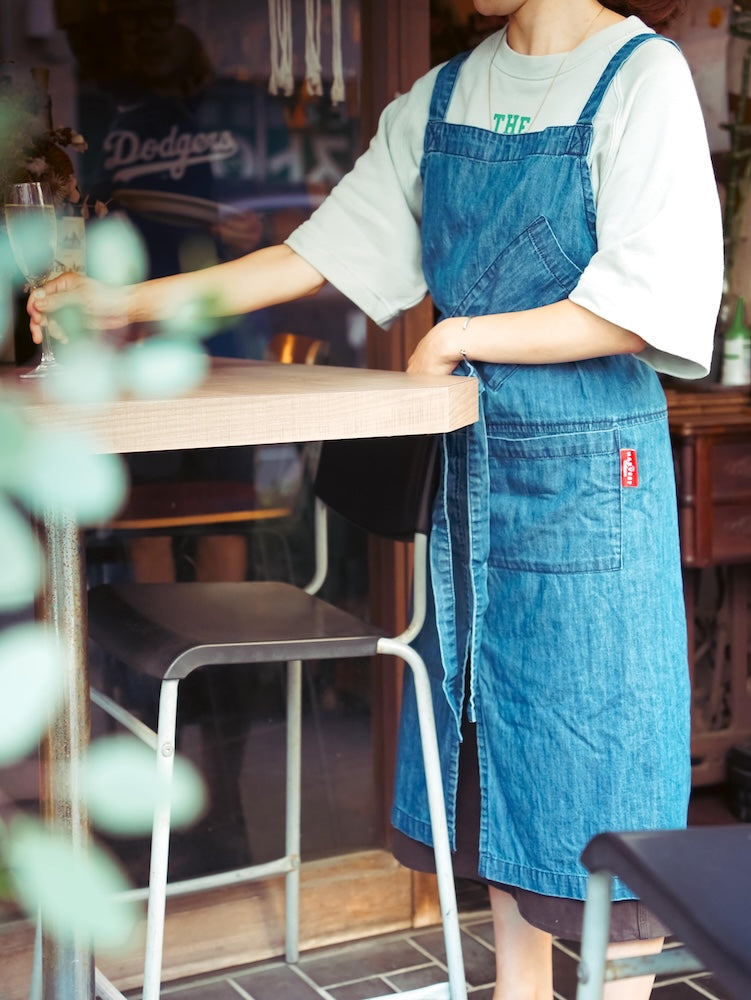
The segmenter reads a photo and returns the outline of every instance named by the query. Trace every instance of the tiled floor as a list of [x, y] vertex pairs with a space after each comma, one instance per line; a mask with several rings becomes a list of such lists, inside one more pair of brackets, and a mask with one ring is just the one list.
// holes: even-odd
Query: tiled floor
[[[441, 928], [397, 933], [340, 946], [306, 952], [297, 966], [288, 966], [280, 959], [229, 971], [224, 974], [171, 984], [163, 989], [163, 1000], [320, 1000], [361, 1000], [414, 990], [446, 980]], [[491, 920], [488, 910], [481, 910], [462, 914], [463, 949], [469, 1000], [490, 1000], [493, 991], [494, 963]], [[721, 987], [709, 974], [682, 978], [666, 978], [656, 984], [652, 1000], [725, 1000]], [[554, 954], [554, 987], [556, 1000], [574, 1000], [576, 988], [577, 947], [556, 940]]]
[[[360, 1000], [411, 991], [446, 980], [441, 928], [437, 927], [414, 931], [406, 931], [303, 953], [299, 964], [290, 967], [280, 958], [208, 976], [167, 984], [162, 991], [163, 1000], [350, 1000]], [[474, 883], [458, 880], [458, 898], [462, 927], [463, 949], [469, 1000], [491, 1000], [494, 980], [494, 962], [491, 921], [484, 890]], [[727, 1000], [721, 986], [711, 974], [663, 977], [656, 982], [651, 1000]], [[694, 788], [689, 814], [690, 825], [719, 824], [736, 821], [727, 806], [725, 792], [721, 787]], [[554, 948], [554, 1000], [575, 1000], [578, 945], [556, 940]], [[141, 1000], [139, 991], [129, 994], [130, 1000]]]

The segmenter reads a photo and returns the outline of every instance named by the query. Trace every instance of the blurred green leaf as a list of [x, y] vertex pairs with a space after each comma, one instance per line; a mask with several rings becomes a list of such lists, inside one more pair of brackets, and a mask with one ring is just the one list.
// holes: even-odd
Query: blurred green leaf
[[0, 401], [0, 484], [7, 485], [17, 479], [19, 466], [23, 455], [29, 430], [19, 413], [13, 406]]
[[149, 340], [132, 345], [123, 353], [121, 375], [124, 387], [134, 394], [143, 398], [165, 398], [184, 394], [200, 383], [209, 371], [209, 360], [202, 348], [192, 343], [156, 337]]
[[[134, 835], [151, 832], [155, 802], [163, 796], [163, 784], [157, 777], [155, 752], [134, 737], [127, 735], [99, 738], [89, 749], [82, 776], [84, 794], [92, 822], [107, 832], [122, 835]], [[177, 756], [175, 760], [171, 796], [171, 825], [175, 827], [186, 826], [200, 817], [206, 805], [206, 789], [202, 778], [196, 769], [184, 758]]]
[[[88, 327], [86, 311], [82, 306], [75, 304], [69, 304], [58, 309], [47, 320], [52, 338], [54, 352], [59, 360], [61, 355], [69, 346], [84, 341], [89, 347], [92, 342], [91, 332]], [[48, 380], [43, 387], [46, 393], [53, 387], [52, 380]], [[56, 376], [63, 373], [58, 371]]]
[[63, 673], [57, 640], [49, 628], [36, 622], [6, 629], [0, 635], [0, 738], [0, 764], [4, 765], [21, 758], [34, 749], [45, 731], [63, 696]]
[[95, 844], [76, 850], [66, 835], [45, 828], [38, 822], [19, 816], [9, 827], [8, 860], [11, 877], [19, 901], [31, 916], [41, 913], [43, 927], [47, 933], [62, 941], [89, 939], [97, 951], [121, 950], [131, 944], [140, 916], [140, 909], [135, 903], [114, 900], [113, 896], [128, 889], [129, 885], [118, 864], [101, 848]]
[[55, 353], [60, 363], [54, 377], [45, 381], [45, 395], [57, 401], [73, 405], [92, 406], [103, 405], [117, 398], [119, 393], [118, 375], [119, 359], [112, 349], [95, 341], [78, 339], [55, 347]]
[[14, 490], [28, 508], [37, 515], [59, 516], [70, 515], [83, 525], [102, 523], [112, 518], [122, 505], [127, 489], [127, 477], [123, 463], [119, 456], [108, 454], [97, 454], [92, 441], [85, 435], [55, 428], [41, 428], [29, 435], [23, 457], [23, 462]]
[[169, 339], [201, 340], [211, 335], [221, 328], [230, 324], [231, 320], [225, 317], [218, 297], [213, 294], [201, 295], [176, 304], [169, 317], [159, 322], [160, 335]]
[[26, 607], [31, 604], [41, 581], [43, 565], [41, 549], [32, 528], [23, 516], [0, 495], [0, 588], [0, 611], [13, 611]]
[[4, 335], [0, 336], [0, 347], [6, 340], [11, 337], [13, 329], [12, 324], [13, 317], [12, 312], [12, 301], [9, 284], [3, 279], [2, 272], [2, 266], [0, 263], [0, 331], [5, 331]]
[[56, 225], [53, 205], [46, 205], [29, 213], [21, 209], [15, 209], [17, 214], [13, 220], [7, 215], [12, 209], [7, 206], [5, 210], [7, 229], [14, 258], [24, 278], [33, 284], [39, 284], [47, 279], [54, 272], [56, 245]]
[[105, 284], [123, 286], [144, 280], [147, 275], [147, 252], [144, 242], [137, 230], [124, 216], [113, 213], [104, 218], [91, 223], [87, 228], [87, 267], [90, 276]]
[[5, 229], [0, 229], [0, 280], [4, 287], [4, 294], [10, 298], [14, 287], [22, 277], [16, 265], [13, 257]]

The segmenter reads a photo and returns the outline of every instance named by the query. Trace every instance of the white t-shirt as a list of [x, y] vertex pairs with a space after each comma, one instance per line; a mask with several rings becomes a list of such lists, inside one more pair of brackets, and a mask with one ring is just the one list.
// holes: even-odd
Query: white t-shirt
[[[597, 213], [597, 250], [570, 296], [572, 301], [641, 336], [649, 346], [638, 356], [659, 371], [695, 379], [708, 373], [724, 274], [722, 225], [717, 187], [710, 159], [704, 121], [688, 65], [678, 50], [667, 41], [649, 41], [638, 48], [615, 75], [594, 120], [594, 136], [589, 160]], [[370, 147], [312, 216], [286, 242], [383, 328], [399, 314], [422, 300], [427, 290], [421, 267], [422, 186], [419, 171], [431, 95], [439, 68], [434, 68], [385, 109]], [[447, 113], [447, 121], [496, 130], [528, 131], [575, 123], [612, 55], [631, 37], [649, 30], [637, 17], [631, 17], [592, 36], [566, 56], [524, 56], [510, 49], [503, 31], [483, 41], [469, 56], [460, 72]]]

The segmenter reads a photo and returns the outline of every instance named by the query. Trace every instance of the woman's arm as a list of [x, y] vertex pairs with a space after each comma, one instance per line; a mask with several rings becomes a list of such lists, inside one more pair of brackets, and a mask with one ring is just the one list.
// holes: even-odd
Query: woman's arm
[[165, 319], [175, 315], [188, 302], [200, 301], [211, 316], [233, 316], [314, 294], [324, 285], [325, 279], [315, 268], [285, 244], [261, 249], [243, 257], [202, 270], [170, 276], [120, 288], [112, 288], [74, 274], [61, 275], [30, 295], [27, 308], [30, 316], [32, 337], [36, 343], [41, 343], [41, 322], [47, 316], [70, 303], [84, 308], [90, 326], [95, 329], [117, 329], [131, 324]]
[[450, 374], [463, 356], [480, 362], [523, 364], [548, 364], [621, 354], [640, 352], [646, 346], [641, 337], [566, 299], [556, 303], [527, 311], [473, 317], [465, 327], [467, 317], [453, 317], [442, 321], [432, 328], [418, 344], [408, 363], [408, 372], [415, 374]]

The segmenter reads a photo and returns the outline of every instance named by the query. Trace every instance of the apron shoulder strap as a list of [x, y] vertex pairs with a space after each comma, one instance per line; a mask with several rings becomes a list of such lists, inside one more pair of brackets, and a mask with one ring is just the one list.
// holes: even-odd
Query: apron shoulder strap
[[470, 54], [471, 50], [459, 54], [447, 62], [438, 73], [431, 98], [429, 117], [430, 121], [443, 121], [445, 117], [460, 68]]
[[613, 56], [603, 72], [584, 108], [577, 124], [591, 125], [607, 90], [618, 70], [637, 48], [651, 39], [658, 39], [678, 47], [674, 41], [661, 35], [650, 32], [635, 36], [625, 43]]

